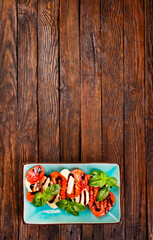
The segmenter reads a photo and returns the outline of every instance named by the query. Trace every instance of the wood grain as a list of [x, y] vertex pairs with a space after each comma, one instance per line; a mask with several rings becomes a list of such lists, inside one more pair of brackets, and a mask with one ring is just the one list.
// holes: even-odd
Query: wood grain
[[[100, 0], [92, 1], [88, 1], [82, 0], [80, 7], [80, 33], [81, 67], [81, 162], [99, 162], [102, 160], [101, 155], [101, 63], [100, 59], [101, 49], [100, 16]], [[87, 225], [82, 227], [82, 239], [96, 239], [97, 235], [96, 233], [102, 231], [104, 227], [100, 226]]]
[[58, 17], [59, 1], [47, 1], [39, 1], [38, 6], [38, 93], [39, 115], [39, 161], [54, 162], [59, 161], [59, 90], [59, 86], [58, 63]]
[[4, 0], [0, 2], [0, 22], [1, 30], [0, 39], [0, 164], [1, 168], [0, 173], [0, 194], [1, 198], [0, 205], [0, 239], [18, 239], [18, 174], [17, 147], [17, 56], [16, 52], [17, 38], [17, 18], [16, 3], [14, 0], [10, 1]]
[[[153, 3], [149, 0], [89, 0], [38, 0], [0, 0], [0, 167], [0, 194], [1, 198], [0, 209], [0, 239], [64, 240], [69, 239], [77, 240], [104, 239], [114, 240], [127, 239], [153, 239], [153, 146], [153, 23]], [[121, 167], [121, 204], [122, 216], [120, 224], [112, 225], [96, 225], [38, 226], [25, 226], [22, 221], [22, 196], [22, 162], [44, 162], [118, 162]]]
[[78, 0], [73, 0], [65, 1], [61, 0], [60, 7], [60, 129], [61, 151], [61, 155], [62, 161], [73, 162], [79, 162], [79, 153], [80, 151], [79, 146], [80, 116], [80, 72], [79, 49], [79, 12], [75, 10], [79, 9], [79, 4]]
[[[37, 119], [37, 1], [32, 0], [30, 1], [18, 1], [18, 145], [19, 163], [21, 169], [22, 163], [33, 162], [38, 162], [38, 148]], [[22, 215], [22, 199], [20, 196], [19, 201], [19, 239], [38, 239], [38, 226], [28, 226], [23, 224]], [[20, 170], [20, 182], [22, 182], [22, 173]], [[20, 194], [22, 191], [22, 185], [20, 185], [19, 190]]]
[[101, 79], [100, 56], [100, 2], [99, 0], [88, 2], [82, 0], [80, 8], [81, 14], [80, 12], [81, 17], [80, 21], [81, 37], [81, 70], [81, 136], [82, 140], [81, 145], [81, 157], [83, 162], [97, 161], [101, 161]]
[[145, 3], [146, 4], [145, 11], [145, 122], [146, 144], [146, 150], [147, 172], [147, 200], [148, 206], [147, 205], [148, 226], [148, 239], [151, 240], [153, 239], [153, 183], [153, 131], [153, 2], [148, 0], [146, 0]]
[[[80, 99], [80, 70], [79, 47], [79, 0], [70, 0], [66, 1], [62, 0], [60, 2], [60, 29], [59, 27], [60, 33], [59, 43], [60, 45], [60, 136], [61, 158], [61, 162], [80, 162]], [[60, 228], [60, 240], [71, 239], [80, 239], [81, 235], [81, 227], [77, 225], [62, 225]]]
[[[39, 162], [55, 162], [59, 161], [60, 157], [59, 136], [59, 85], [58, 52], [58, 41], [59, 37], [58, 32], [58, 19], [59, 1], [47, 1], [43, 0], [38, 2], [38, 87], [39, 121]], [[59, 239], [59, 229], [58, 224], [54, 226], [39, 226], [39, 239], [43, 240], [44, 239]]]
[[124, 172], [123, 149], [123, 92], [124, 88], [123, 83], [123, 1], [116, 0], [114, 1], [106, 1], [101, 1], [101, 43], [102, 49], [101, 53], [102, 71], [102, 151], [103, 161], [106, 162], [118, 163], [120, 165], [121, 177], [121, 208], [122, 210], [121, 214], [122, 218], [120, 224], [113, 224], [104, 226], [104, 239], [114, 239], [121, 240], [125, 239], [124, 232]]
[[145, 139], [144, 116], [144, 6], [143, 1], [130, 1], [125, 0], [124, 3], [124, 62], [125, 94], [125, 207], [126, 239], [147, 239], [146, 236], [146, 176], [145, 153]]

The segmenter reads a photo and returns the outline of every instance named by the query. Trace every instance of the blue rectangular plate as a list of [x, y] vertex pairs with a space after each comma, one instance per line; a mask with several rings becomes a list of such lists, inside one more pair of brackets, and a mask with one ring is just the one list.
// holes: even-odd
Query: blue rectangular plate
[[[80, 212], [78, 216], [74, 216], [70, 214], [65, 212], [66, 211], [58, 208], [54, 210], [46, 204], [42, 207], [37, 207], [39, 208], [34, 207], [32, 203], [28, 202], [27, 197], [26, 199], [27, 191], [25, 184], [26, 176], [26, 172], [31, 168], [38, 164], [24, 164], [23, 169], [23, 219], [26, 224], [90, 224], [114, 223], [120, 223], [120, 188], [111, 187], [113, 188], [111, 190], [115, 197], [115, 203], [111, 210], [104, 216], [99, 218], [92, 214], [88, 207], [86, 211]], [[107, 173], [108, 177], [111, 176], [115, 177], [118, 181], [120, 186], [120, 170], [118, 164], [102, 163], [73, 163], [75, 164], [67, 163], [48, 164], [38, 163], [45, 168], [45, 172], [48, 176], [51, 172], [56, 171], [61, 172], [62, 169], [66, 168], [71, 171], [74, 169], [78, 168], [82, 170], [87, 174], [90, 174], [91, 171], [96, 169], [104, 171]]]

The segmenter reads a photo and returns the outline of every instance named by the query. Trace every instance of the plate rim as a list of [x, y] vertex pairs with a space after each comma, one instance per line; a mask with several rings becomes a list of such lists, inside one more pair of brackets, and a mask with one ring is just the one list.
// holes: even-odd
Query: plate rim
[[[121, 167], [120, 163], [104, 162], [70, 162], [52, 162], [54, 163], [48, 162], [42, 162], [44, 163], [38, 162], [30, 162], [26, 163], [22, 163], [22, 211], [22, 220], [25, 225], [77, 225], [95, 225], [95, 224], [99, 225], [108, 224], [106, 225], [115, 224], [120, 224], [121, 222], [121, 189], [120, 192], [119, 197], [120, 201], [119, 208], [120, 212], [119, 221], [117, 222], [107, 222], [103, 223], [97, 222], [92, 222], [88, 223], [84, 222], [63, 223], [65, 222], [61, 223], [57, 224], [58, 223], [30, 223], [25, 221], [24, 216], [24, 186], [24, 166], [29, 165], [41, 165], [45, 164], [48, 165], [52, 165], [59, 164], [57, 165], [64, 164], [71, 164], [73, 165], [78, 164], [82, 165], [99, 164], [104, 164], [104, 165], [108, 164], [113, 165], [117, 165], [119, 168], [119, 178], [121, 181], [121, 174], [120, 176], [121, 171]], [[121, 182], [120, 180], [120, 184], [121, 186]]]

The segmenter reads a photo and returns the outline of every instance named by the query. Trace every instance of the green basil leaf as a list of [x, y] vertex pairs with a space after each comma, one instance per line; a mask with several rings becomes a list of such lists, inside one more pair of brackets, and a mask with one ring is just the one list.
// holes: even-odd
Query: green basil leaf
[[75, 216], [78, 216], [79, 215], [79, 211], [77, 211], [74, 209], [75, 208], [70, 205], [68, 205], [66, 209], [67, 212]]
[[66, 200], [59, 200], [56, 204], [59, 208], [63, 209], [67, 209], [66, 208], [68, 205], [68, 201]]
[[66, 206], [65, 211], [66, 209], [66, 213], [69, 213], [68, 206]]
[[105, 175], [101, 174], [103, 175], [99, 174], [101, 175], [98, 174], [96, 175], [95, 175], [91, 178], [89, 180], [89, 186], [99, 187], [103, 187], [106, 183], [106, 179], [107, 179]]
[[45, 194], [49, 194], [56, 195], [60, 192], [61, 186], [61, 184], [55, 184], [53, 185], [52, 185], [46, 188], [48, 189], [45, 190]]
[[101, 171], [99, 170], [94, 170], [90, 172], [90, 175], [96, 175], [101, 173]]
[[51, 200], [53, 196], [53, 195], [49, 193], [47, 195], [46, 193], [44, 194], [46, 201], [46, 202]]
[[69, 201], [65, 199], [60, 201], [64, 202], [62, 203], [66, 205], [66, 203], [67, 205]]
[[97, 196], [96, 200], [99, 201], [101, 201], [105, 199], [109, 194], [109, 188], [110, 187], [106, 186], [102, 188], [101, 188], [98, 193]]
[[47, 190], [44, 190], [43, 194], [45, 195], [46, 201], [46, 202], [51, 200], [53, 195], [56, 195], [60, 192], [61, 186], [60, 184], [55, 184], [50, 186], [49, 186], [45, 189]]
[[98, 181], [89, 181], [89, 186], [98, 187], [103, 187], [106, 183], [106, 181], [101, 180], [103, 181], [96, 180]]
[[89, 180], [93, 179], [95, 181], [96, 180], [100, 180], [101, 179], [101, 175], [99, 174], [95, 174], [97, 175], [93, 175]]
[[107, 179], [107, 173], [103, 171], [102, 170], [100, 174], [101, 178]]
[[78, 216], [79, 212], [79, 211], [83, 211], [87, 209], [84, 205], [80, 204], [81, 203], [72, 202], [71, 199], [66, 199], [68, 200], [61, 200], [56, 203], [57, 206], [62, 209], [65, 209], [67, 213], [69, 213], [75, 216]]
[[71, 202], [70, 205], [71, 206], [77, 211], [83, 211], [87, 209], [84, 205], [81, 204], [76, 202]]
[[36, 207], [41, 207], [45, 205], [46, 201], [45, 195], [42, 193], [36, 193], [33, 199], [33, 205]]
[[114, 177], [108, 177], [106, 182], [107, 184], [107, 185], [119, 188], [119, 185], [117, 179]]

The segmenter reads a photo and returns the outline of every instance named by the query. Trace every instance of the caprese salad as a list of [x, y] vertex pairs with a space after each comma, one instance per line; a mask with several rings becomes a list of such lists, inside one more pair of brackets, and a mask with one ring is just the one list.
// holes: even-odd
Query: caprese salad
[[36, 165], [27, 171], [25, 185], [27, 189], [27, 200], [32, 203], [36, 207], [40, 207], [47, 203], [50, 207], [54, 209], [58, 208], [64, 209], [68, 212], [75, 216], [79, 215], [79, 211], [83, 211], [87, 209], [87, 205], [91, 211], [95, 216], [99, 217], [103, 216], [111, 209], [115, 202], [115, 198], [113, 193], [110, 190], [111, 186], [119, 188], [119, 185], [117, 179], [113, 177], [107, 177], [107, 173], [103, 171], [97, 170], [92, 171], [89, 176], [80, 169], [75, 169], [72, 171], [67, 170], [69, 169], [64, 169], [60, 172], [52, 172], [48, 175], [45, 174], [45, 169], [40, 165]]

